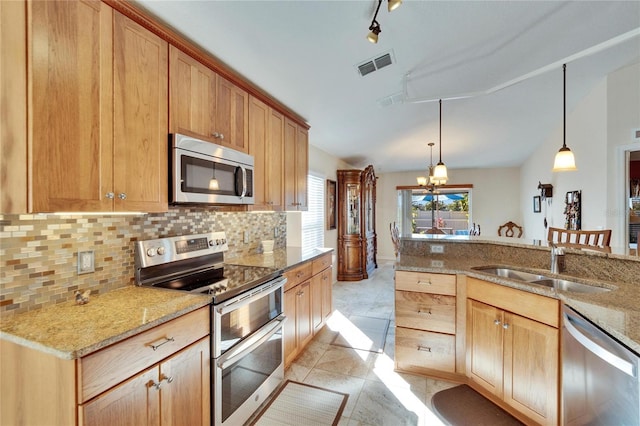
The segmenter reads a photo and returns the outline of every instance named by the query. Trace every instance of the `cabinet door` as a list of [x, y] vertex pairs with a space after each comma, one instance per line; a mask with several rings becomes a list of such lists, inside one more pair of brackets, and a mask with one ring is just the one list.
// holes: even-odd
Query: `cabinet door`
[[115, 12], [114, 20], [114, 176], [115, 210], [162, 212], [168, 209], [168, 76], [168, 46], [166, 42], [123, 15]]
[[210, 353], [209, 337], [191, 345], [160, 364], [160, 378], [162, 382], [160, 390], [161, 402], [161, 422], [162, 426], [197, 425], [208, 426], [210, 422]]
[[295, 189], [297, 208], [304, 211], [308, 210], [307, 184], [308, 164], [308, 131], [300, 126], [297, 126], [296, 143], [295, 173], [296, 175], [296, 189]]
[[288, 366], [293, 360], [297, 354], [297, 342], [296, 338], [297, 334], [296, 307], [297, 293], [298, 289], [296, 287], [284, 292], [284, 299], [283, 310], [287, 320], [283, 326], [284, 351], [285, 363]]
[[332, 267], [329, 267], [321, 273], [322, 277], [322, 316], [324, 322], [329, 317], [332, 312], [333, 308], [332, 301]]
[[272, 210], [280, 211], [284, 209], [283, 205], [284, 201], [284, 184], [283, 177], [285, 166], [283, 162], [284, 124], [285, 120], [284, 116], [278, 112], [270, 108], [269, 121], [269, 129], [266, 152], [266, 168], [267, 172], [266, 189], [270, 206]]
[[0, 193], [0, 212], [5, 214], [14, 213], [24, 213], [29, 211], [27, 201], [28, 190], [27, 181], [28, 172], [27, 157], [27, 67], [26, 12], [25, 3], [21, 2], [0, 2], [0, 77], [0, 111], [2, 111], [2, 124], [0, 128], [0, 170], [2, 170], [2, 189]]
[[80, 424], [90, 426], [110, 426], [114, 425], [133, 426], [155, 426], [160, 425], [160, 417], [159, 413], [160, 405], [160, 391], [153, 384], [158, 382], [158, 366], [146, 370], [79, 407], [80, 415]]
[[224, 135], [217, 139], [216, 143], [227, 146], [233, 149], [244, 152], [248, 152], [249, 110], [249, 96], [247, 92], [241, 89], [222, 77], [217, 75], [215, 127], [217, 133]]
[[338, 280], [361, 280], [363, 277], [362, 252], [363, 248], [361, 239], [355, 238], [341, 239], [339, 238], [338, 243], [339, 247], [338, 262]]
[[297, 210], [296, 187], [297, 180], [296, 169], [296, 154], [297, 132], [298, 131], [296, 123], [287, 118], [284, 125], [284, 200], [286, 210]]
[[558, 374], [559, 338], [557, 329], [515, 314], [505, 313], [503, 326], [504, 338], [504, 401], [522, 413], [541, 424], [556, 424], [558, 408]]
[[263, 210], [269, 209], [269, 204], [267, 187], [269, 183], [267, 179], [267, 155], [266, 150], [267, 146], [269, 115], [269, 107], [261, 101], [253, 97], [250, 97], [249, 104], [249, 154], [254, 155], [254, 193], [255, 203], [250, 209]]
[[323, 322], [323, 315], [322, 310], [323, 296], [322, 298], [323, 289], [322, 274], [318, 274], [313, 276], [310, 282], [311, 300], [311, 309], [312, 325], [314, 334], [322, 328]]
[[112, 211], [114, 202], [104, 195], [112, 191], [113, 142], [112, 131], [112, 9], [99, 1], [37, 1], [28, 3], [31, 32], [29, 42], [30, 53], [31, 93], [28, 115], [33, 118], [30, 143], [32, 150], [31, 176], [32, 212], [64, 211]]
[[170, 69], [169, 73], [170, 91], [170, 133], [180, 133], [193, 134], [207, 140], [216, 141], [213, 135], [215, 131], [216, 74], [210, 69], [173, 46], [170, 46]]
[[500, 396], [502, 395], [503, 368], [502, 319], [502, 311], [492, 306], [468, 299], [467, 320], [467, 350], [469, 373], [471, 379], [494, 394]]
[[313, 336], [313, 329], [311, 311], [311, 287], [310, 280], [301, 284], [297, 288], [296, 316], [297, 330], [297, 335], [298, 347], [302, 348], [310, 341]]

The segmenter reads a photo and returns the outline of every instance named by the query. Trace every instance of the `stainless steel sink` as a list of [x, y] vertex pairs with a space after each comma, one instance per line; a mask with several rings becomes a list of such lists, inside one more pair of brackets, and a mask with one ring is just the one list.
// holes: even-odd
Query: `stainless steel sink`
[[611, 289], [602, 287], [594, 286], [563, 279], [550, 277], [543, 275], [530, 273], [509, 268], [485, 267], [477, 267], [472, 269], [485, 273], [497, 276], [545, 286], [558, 290], [577, 293], [599, 293], [611, 291]]

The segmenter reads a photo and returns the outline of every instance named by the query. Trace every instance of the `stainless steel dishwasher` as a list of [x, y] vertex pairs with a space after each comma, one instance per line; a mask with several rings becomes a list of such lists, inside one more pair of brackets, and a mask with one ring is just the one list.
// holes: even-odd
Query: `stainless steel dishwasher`
[[640, 357], [590, 322], [569, 306], [563, 305], [562, 353], [562, 400], [564, 425], [640, 425], [640, 381], [638, 375]]

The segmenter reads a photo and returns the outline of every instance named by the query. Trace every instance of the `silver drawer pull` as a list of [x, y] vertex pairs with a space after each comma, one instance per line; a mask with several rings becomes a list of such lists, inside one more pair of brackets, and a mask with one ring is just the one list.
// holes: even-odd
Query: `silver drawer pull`
[[419, 285], [431, 285], [432, 283], [430, 279], [427, 281], [418, 280], [417, 283]]
[[431, 352], [431, 348], [429, 347], [424, 346], [420, 345], [419, 344], [417, 348], [419, 352], [420, 351]]
[[163, 340], [161, 343], [155, 344], [156, 342], [149, 344], [149, 345], [154, 351], [158, 349], [161, 346], [169, 342], [172, 342], [176, 340], [172, 337], [163, 337], [162, 340]]
[[425, 314], [432, 315], [432, 313], [431, 309], [425, 310], [427, 311], [419, 309], [418, 312], [420, 314]]

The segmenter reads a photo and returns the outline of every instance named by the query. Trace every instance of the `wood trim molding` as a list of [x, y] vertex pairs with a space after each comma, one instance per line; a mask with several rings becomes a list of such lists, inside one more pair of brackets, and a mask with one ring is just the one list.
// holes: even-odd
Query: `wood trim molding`
[[158, 36], [169, 43], [213, 70], [218, 74], [249, 93], [290, 118], [298, 124], [308, 130], [310, 126], [304, 118], [251, 82], [198, 45], [185, 37], [175, 30], [171, 26], [140, 7], [126, 0], [101, 0], [101, 1]]
[[[439, 186], [438, 189], [446, 189], [444, 190], [453, 189], [473, 189], [473, 185], [471, 184], [450, 184], [452, 185], [447, 185]], [[410, 185], [408, 186], [396, 186], [396, 190], [416, 190], [423, 189], [428, 190], [428, 188], [422, 186], [414, 185]]]

